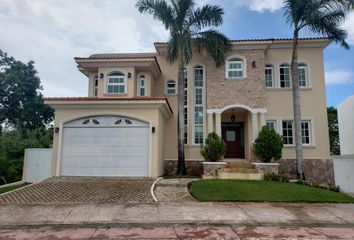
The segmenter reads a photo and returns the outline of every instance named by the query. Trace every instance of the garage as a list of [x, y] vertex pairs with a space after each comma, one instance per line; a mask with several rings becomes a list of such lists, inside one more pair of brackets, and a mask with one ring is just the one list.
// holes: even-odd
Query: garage
[[61, 160], [60, 175], [65, 176], [150, 176], [150, 127], [148, 123], [133, 118], [122, 116], [110, 116], [102, 115], [77, 119], [69, 122], [63, 125], [62, 142], [62, 153]]

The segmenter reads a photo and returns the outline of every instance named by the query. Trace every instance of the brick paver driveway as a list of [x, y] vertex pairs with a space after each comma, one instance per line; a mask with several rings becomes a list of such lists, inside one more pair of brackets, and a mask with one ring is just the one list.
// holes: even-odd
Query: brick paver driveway
[[151, 178], [130, 178], [108, 177], [53, 177], [38, 183], [30, 185], [18, 190], [0, 196], [0, 204], [23, 203], [106, 203], [110, 203], [114, 202], [125, 203], [141, 203], [152, 202], [154, 201], [150, 191], [151, 186], [155, 180]]

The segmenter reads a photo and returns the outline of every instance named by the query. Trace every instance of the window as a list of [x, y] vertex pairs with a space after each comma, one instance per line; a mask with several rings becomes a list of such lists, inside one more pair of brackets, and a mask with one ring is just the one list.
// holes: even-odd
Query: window
[[98, 77], [97, 73], [94, 77], [93, 84], [93, 96], [98, 96]]
[[176, 93], [176, 81], [172, 80], [168, 80], [166, 83], [166, 94], [169, 95], [175, 95]]
[[299, 86], [302, 87], [308, 87], [308, 78], [307, 69], [307, 65], [305, 64], [300, 63], [298, 66], [299, 80]]
[[310, 121], [302, 121], [301, 126], [302, 142], [305, 145], [310, 145], [311, 143], [311, 136]]
[[184, 84], [184, 143], [187, 144], [188, 142], [188, 69], [186, 68], [184, 68], [183, 76]]
[[266, 122], [266, 126], [270, 129], [274, 129], [276, 131], [277, 130], [276, 127], [276, 121], [274, 120], [267, 120]]
[[283, 140], [285, 145], [292, 145], [294, 144], [293, 137], [293, 121], [291, 120], [285, 120], [287, 121], [283, 121], [282, 124]]
[[244, 60], [240, 58], [232, 58], [226, 62], [226, 77], [229, 78], [244, 78], [245, 76], [245, 67]]
[[204, 124], [204, 101], [203, 96], [204, 72], [203, 67], [198, 66], [194, 68], [194, 97], [195, 95], [194, 102], [194, 143], [197, 144], [202, 144], [204, 139], [204, 130], [203, 132]]
[[281, 65], [280, 66], [280, 87], [283, 88], [289, 88], [291, 87], [290, 80], [290, 66], [287, 64], [283, 64]]
[[[292, 120], [285, 120], [287, 121], [283, 121], [283, 134], [284, 144], [287, 145], [293, 145], [294, 143], [294, 125]], [[307, 145], [311, 145], [312, 143], [311, 121], [309, 120], [302, 120], [301, 123], [301, 130], [302, 144]]]
[[273, 78], [273, 66], [269, 64], [267, 64], [265, 68], [265, 73], [266, 87], [268, 88], [272, 88], [274, 87]]
[[127, 92], [126, 85], [126, 79], [124, 74], [119, 72], [115, 72], [108, 75], [107, 80], [107, 93], [124, 94]]
[[146, 90], [145, 92], [146, 86], [146, 80], [145, 75], [141, 75], [139, 76], [138, 85], [138, 96], [146, 96], [145, 93], [146, 95]]

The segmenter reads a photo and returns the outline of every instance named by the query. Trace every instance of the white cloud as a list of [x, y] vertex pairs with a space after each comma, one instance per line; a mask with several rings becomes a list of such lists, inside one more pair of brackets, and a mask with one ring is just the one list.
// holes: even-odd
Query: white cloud
[[343, 25], [343, 28], [347, 30], [348, 32], [348, 41], [350, 44], [354, 44], [354, 12], [351, 12], [348, 16], [346, 21]]
[[238, 5], [245, 5], [249, 7], [251, 9], [249, 10], [260, 12], [269, 11], [273, 12], [280, 9], [281, 8], [283, 4], [283, 0], [242, 0], [235, 3]]
[[73, 59], [74, 56], [87, 56], [94, 53], [111, 52], [141, 52], [154, 51], [153, 41], [167, 41], [168, 34], [164, 27], [150, 16], [140, 14], [135, 7], [132, 0], [108, 0], [104, 1], [98, 0], [63, 0], [59, 1], [51, 0], [0, 0], [0, 45], [2, 50], [22, 61], [34, 60], [42, 82], [45, 96], [87, 96], [87, 78], [76, 69], [76, 65]]
[[325, 76], [326, 81], [326, 85], [343, 85], [350, 84], [354, 83], [354, 76], [353, 72], [345, 70], [328, 70], [330, 71], [326, 71]]

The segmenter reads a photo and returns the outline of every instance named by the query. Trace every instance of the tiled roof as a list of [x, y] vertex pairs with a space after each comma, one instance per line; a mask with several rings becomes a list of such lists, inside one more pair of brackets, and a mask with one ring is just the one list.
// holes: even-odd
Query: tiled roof
[[126, 53], [122, 54], [94, 54], [88, 57], [89, 58], [77, 57], [73, 58], [77, 60], [84, 59], [82, 60], [87, 59], [141, 59], [150, 58], [154, 58], [158, 55], [155, 53]]
[[[290, 38], [266, 38], [262, 39], [246, 39], [232, 40], [229, 41], [233, 42], [258, 42], [273, 41], [278, 42], [287, 41], [291, 41], [294, 39]], [[299, 38], [300, 42], [302, 40], [329, 40], [332, 38], [324, 37], [310, 37], [308, 38]], [[166, 42], [155, 42], [155, 44], [166, 44]]]
[[173, 114], [173, 111], [166, 97], [136, 97], [130, 98], [110, 97], [47, 97], [49, 98], [44, 98], [45, 101], [52, 101], [56, 102], [67, 101], [78, 101], [76, 102], [85, 101], [146, 101], [163, 100], [167, 103], [168, 107]]

